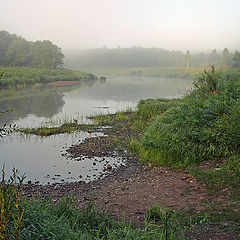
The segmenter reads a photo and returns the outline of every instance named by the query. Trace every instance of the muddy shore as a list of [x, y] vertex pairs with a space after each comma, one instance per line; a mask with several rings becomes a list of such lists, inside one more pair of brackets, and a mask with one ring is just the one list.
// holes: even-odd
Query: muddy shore
[[[83, 181], [68, 183], [60, 183], [44, 186], [36, 184], [23, 184], [21, 194], [28, 199], [35, 197], [42, 199], [50, 198], [54, 203], [64, 196], [70, 198], [74, 196], [76, 203], [79, 207], [85, 207], [90, 201], [116, 219], [121, 220], [124, 214], [126, 221], [131, 221], [135, 224], [144, 224], [145, 216], [146, 211], [155, 204], [160, 204], [160, 206], [183, 212], [200, 213], [209, 207], [212, 203], [216, 204], [220, 204], [227, 201], [228, 196], [220, 193], [216, 194], [210, 194], [207, 190], [205, 184], [199, 182], [192, 176], [184, 171], [179, 171], [164, 167], [159, 167], [141, 164], [137, 156], [126, 151], [126, 138], [136, 135], [141, 133], [132, 130], [129, 123], [125, 122], [120, 124], [115, 124], [110, 128], [102, 128], [106, 136], [87, 139], [83, 142], [68, 149], [68, 154], [73, 158], [98, 156], [103, 158], [118, 155], [125, 159], [125, 164], [116, 169], [106, 163], [105, 177], [87, 183]], [[233, 235], [226, 233], [217, 234], [215, 229], [212, 230], [208, 228], [208, 231], [195, 239], [232, 239]]]

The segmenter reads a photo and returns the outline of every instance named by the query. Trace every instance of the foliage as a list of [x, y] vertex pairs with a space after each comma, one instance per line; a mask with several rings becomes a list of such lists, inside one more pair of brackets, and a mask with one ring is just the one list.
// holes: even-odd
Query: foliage
[[223, 61], [223, 65], [228, 65], [229, 64], [229, 60], [230, 54], [228, 49], [226, 47], [223, 51], [222, 57]]
[[240, 52], [239, 51], [235, 51], [234, 55], [233, 56], [234, 64], [236, 67], [240, 67]]
[[[5, 180], [5, 176], [4, 167], [3, 165], [1, 180], [0, 201], [1, 214], [0, 215], [0, 239], [9, 240], [14, 239], [18, 239], [19, 232], [21, 224], [24, 211], [22, 207], [23, 204], [19, 202], [19, 200], [18, 193], [21, 185], [24, 179], [24, 177], [20, 178], [18, 177], [17, 176], [18, 172], [17, 170], [13, 169], [13, 174], [8, 181]], [[18, 184], [17, 182], [17, 177], [18, 178], [19, 182]]]
[[42, 136], [47, 136], [64, 133], [69, 133], [86, 129], [94, 128], [94, 125], [82, 124], [78, 124], [78, 121], [74, 119], [72, 122], [67, 122], [58, 127], [47, 127], [31, 128], [32, 129], [27, 128], [19, 129], [20, 132], [27, 134], [32, 134]]
[[209, 92], [209, 91], [213, 92], [217, 92], [217, 86], [218, 82], [221, 78], [221, 74], [222, 75], [220, 71], [216, 71], [214, 66], [211, 65], [211, 69], [208, 71], [204, 70], [203, 74], [196, 80], [193, 84], [196, 89], [197, 90], [205, 93], [206, 91]]
[[[200, 223], [200, 221], [194, 221], [189, 217], [185, 217], [182, 215], [172, 211], [167, 211], [167, 215], [161, 215], [162, 219], [164, 219], [164, 223], [159, 225], [152, 224], [153, 208], [149, 210], [146, 216], [147, 220], [144, 227], [135, 227], [131, 224], [126, 223], [124, 220], [120, 223], [110, 218], [104, 213], [94, 209], [93, 205], [89, 204], [85, 209], [77, 209], [70, 200], [63, 199], [59, 202], [53, 205], [49, 200], [39, 201], [34, 200], [26, 202], [22, 226], [19, 235], [19, 239], [25, 239], [23, 240], [34, 239], [38, 240], [43, 239], [53, 239], [57, 240], [72, 239], [120, 239], [156, 239], [160, 240], [167, 239], [183, 239], [184, 231], [190, 228], [194, 224]], [[153, 211], [157, 215], [157, 209]], [[204, 220], [202, 217], [198, 219]]]
[[[13, 131], [15, 129], [16, 125], [12, 126], [11, 123], [8, 127], [7, 124], [4, 124], [4, 126], [0, 128], [0, 138], [1, 138], [7, 135]], [[7, 109], [9, 110], [2, 111], [1, 114], [4, 114], [8, 112], [12, 112], [14, 110], [12, 109]]]
[[86, 80], [95, 79], [95, 76], [91, 74], [83, 72], [76, 71], [64, 69], [53, 69], [39, 68], [21, 67], [15, 68], [17, 67], [4, 67], [0, 68], [0, 88], [15, 87], [20, 87], [29, 85], [40, 84], [44, 84], [57, 81], [73, 81]]
[[178, 233], [178, 237], [182, 236], [183, 237], [185, 231], [188, 230], [194, 226], [200, 224], [207, 223], [208, 221], [208, 216], [206, 213], [203, 215], [197, 215], [193, 217], [187, 216], [181, 213], [179, 213], [173, 210], [168, 209], [164, 207], [162, 207], [158, 204], [154, 204], [151, 208], [148, 209], [145, 216], [148, 221], [152, 221], [163, 227], [165, 230], [165, 235], [167, 240], [169, 235], [170, 236], [177, 236], [176, 233]]
[[[215, 77], [219, 74], [215, 73], [214, 68], [208, 72], [205, 72], [198, 84], [198, 88], [183, 99], [180, 105], [171, 108], [163, 114], [159, 115], [155, 121], [147, 128], [141, 141], [144, 146], [139, 150], [142, 157], [157, 164], [165, 164], [178, 166], [187, 165], [205, 160], [209, 160], [215, 157], [232, 156], [235, 152], [239, 152], [239, 147], [240, 137], [239, 133], [240, 105], [240, 85], [238, 80], [224, 80]], [[210, 91], [211, 88], [215, 89], [215, 84], [218, 92]]]
[[58, 68], [63, 66], [63, 61], [64, 55], [59, 47], [55, 45], [50, 41], [41, 41], [31, 42], [26, 40], [20, 36], [18, 36], [15, 34], [11, 34], [6, 31], [0, 31], [0, 65], [7, 66], [29, 66], [41, 68]]

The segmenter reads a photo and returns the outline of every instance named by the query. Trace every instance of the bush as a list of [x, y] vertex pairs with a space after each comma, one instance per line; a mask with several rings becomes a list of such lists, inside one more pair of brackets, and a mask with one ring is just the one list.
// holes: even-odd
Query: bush
[[203, 74], [202, 78], [214, 79], [213, 83], [217, 82], [216, 89], [219, 91], [211, 91], [213, 88], [212, 83], [205, 84], [205, 81], [201, 87], [202, 79], [198, 88], [196, 89], [183, 99], [181, 104], [171, 108], [156, 119], [147, 129], [142, 140], [143, 148], [139, 151], [142, 157], [157, 164], [165, 164], [179, 166], [186, 165], [212, 159], [216, 157], [232, 156], [234, 152], [239, 152], [240, 134], [239, 136], [240, 124], [240, 85], [238, 80], [224, 80], [220, 78], [216, 79], [214, 68]]

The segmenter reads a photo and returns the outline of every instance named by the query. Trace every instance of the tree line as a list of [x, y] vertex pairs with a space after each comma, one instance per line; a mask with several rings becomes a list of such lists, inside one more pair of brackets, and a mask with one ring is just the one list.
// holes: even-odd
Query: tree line
[[34, 42], [25, 40], [24, 38], [15, 34], [10, 34], [9, 32], [2, 30], [0, 33], [0, 66], [29, 66], [39, 68], [59, 68], [63, 66], [63, 61], [64, 55], [60, 47], [59, 47], [48, 40], [40, 41], [36, 41]]
[[66, 53], [65, 65], [71, 67], [83, 68], [102, 67], [168, 67], [183, 66], [202, 67], [212, 65], [218, 66], [219, 65], [229, 65], [240, 66], [240, 54], [237, 50], [235, 53], [232, 53], [226, 48], [219, 52], [215, 49], [208, 53], [194, 53], [192, 54], [189, 50], [185, 53], [180, 51], [169, 51], [164, 49], [158, 48], [146, 48], [138, 47], [126, 48], [122, 48], [118, 47], [113, 49], [104, 48], [83, 50], [71, 52]]

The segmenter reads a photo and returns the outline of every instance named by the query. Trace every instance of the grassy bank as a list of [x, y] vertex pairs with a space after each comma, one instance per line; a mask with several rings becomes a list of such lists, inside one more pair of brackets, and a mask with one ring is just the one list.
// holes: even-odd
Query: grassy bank
[[[195, 83], [195, 90], [181, 99], [149, 99], [140, 101], [136, 112], [121, 112], [110, 115], [100, 115], [94, 117], [98, 125], [118, 126], [121, 131], [117, 131], [114, 136], [120, 147], [127, 147], [133, 153], [137, 155], [143, 163], [158, 166], [164, 165], [186, 171], [205, 184], [210, 193], [214, 193], [214, 197], [205, 213], [209, 215], [210, 226], [220, 226], [220, 231], [230, 231], [239, 232], [240, 226], [240, 191], [239, 187], [240, 177], [240, 106], [240, 79], [234, 76], [224, 77], [214, 69], [206, 70]], [[99, 227], [93, 228], [86, 223], [89, 232], [100, 235], [86, 235], [85, 239], [102, 239], [138, 239], [166, 239], [166, 226], [161, 223], [166, 222], [167, 214], [157, 207], [153, 207], [149, 212], [151, 219], [160, 218], [160, 225], [156, 226], [147, 224], [145, 227], [137, 228], [124, 223], [114, 225], [107, 225], [107, 230], [102, 233]], [[167, 239], [181, 239], [182, 233], [178, 231], [179, 227], [184, 229], [185, 224], [177, 213], [173, 213], [171, 220], [172, 224], [167, 229], [172, 232]], [[226, 201], [214, 202], [218, 198], [226, 199]], [[80, 229], [82, 235], [86, 233]], [[178, 219], [177, 223], [174, 219]]]
[[91, 74], [83, 72], [76, 71], [64, 69], [46, 69], [26, 67], [0, 67], [0, 88], [19, 87], [32, 85], [43, 84], [49, 83], [57, 81], [73, 81], [86, 80], [95, 79], [95, 76]]
[[[184, 239], [184, 232], [193, 226], [204, 222], [204, 216], [187, 217], [172, 211], [167, 211], [163, 212], [160, 208], [154, 207], [146, 213], [146, 223], [144, 227], [137, 227], [125, 222], [124, 220], [120, 223], [112, 219], [102, 212], [96, 210], [90, 205], [84, 209], [78, 209], [70, 205], [69, 201], [63, 200], [55, 205], [48, 201], [30, 201], [26, 203], [23, 217], [22, 226], [19, 233], [19, 240], [22, 239], [26, 240], [29, 239], [57, 239], [61, 240], [66, 239], [76, 240], [83, 239], [144, 239], [156, 239], [160, 240], [167, 239]], [[161, 222], [161, 225], [155, 225], [155, 221]]]
[[197, 215], [190, 217], [174, 211], [159, 207], [159, 205], [155, 205], [146, 212], [145, 217], [145, 222], [144, 226], [134, 226], [130, 223], [127, 223], [123, 220], [119, 222], [109, 217], [107, 213], [99, 210], [89, 203], [87, 207], [80, 209], [75, 206], [75, 199], [68, 200], [65, 198], [54, 204], [51, 200], [38, 200], [34, 199], [26, 201], [18, 196], [21, 185], [17, 181], [16, 171], [14, 170], [13, 176], [8, 182], [4, 181], [4, 170], [2, 176], [0, 200], [1, 213], [0, 224], [0, 235], [1, 239], [12, 239], [27, 240], [33, 239], [40, 240], [51, 239], [60, 240], [69, 239], [73, 240], [86, 239], [160, 239], [184, 239], [185, 232], [191, 233], [194, 228], [203, 224], [208, 220], [206, 215]]
[[96, 119], [99, 124], [112, 125], [121, 118], [121, 122], [127, 122], [132, 130], [137, 134], [128, 134], [127, 141], [129, 150], [136, 153], [143, 163], [159, 166], [167, 166], [186, 171], [205, 184], [209, 192], [221, 197], [225, 196], [228, 200], [219, 205], [212, 202], [211, 206], [208, 210], [217, 225], [224, 220], [231, 222], [233, 228], [239, 231], [240, 207], [240, 190], [239, 186], [240, 178], [240, 128], [240, 78], [232, 77], [225, 78], [218, 72], [212, 69], [203, 74], [195, 83], [196, 89], [181, 99], [153, 99], [141, 100], [138, 105], [136, 112], [128, 113], [119, 113], [114, 116], [97, 116]]
[[[199, 77], [204, 70], [209, 69], [210, 69], [210, 65], [209, 67], [189, 67], [188, 69], [185, 67], [147, 67], [125, 68], [106, 68], [90, 69], [90, 71], [95, 73], [102, 74], [110, 76], [135, 76], [139, 77], [143, 76], [150, 77], [157, 77], [178, 78], [195, 79]], [[236, 77], [240, 77], [240, 69], [229, 66], [224, 66], [222, 67], [217, 67], [216, 69], [222, 70], [224, 75], [226, 76], [231, 75]]]
[[141, 128], [143, 133], [141, 137], [131, 139], [130, 148], [136, 151], [143, 162], [158, 165], [165, 165], [173, 167], [188, 169], [193, 174], [206, 181], [214, 189], [220, 189], [228, 186], [236, 200], [240, 200], [240, 192], [239, 188], [240, 176], [240, 116], [240, 78], [235, 78], [224, 79], [219, 72], [213, 70], [205, 72], [199, 80], [195, 82], [196, 89], [182, 99], [176, 100], [143, 100], [139, 103], [137, 112], [138, 116], [134, 124]]

